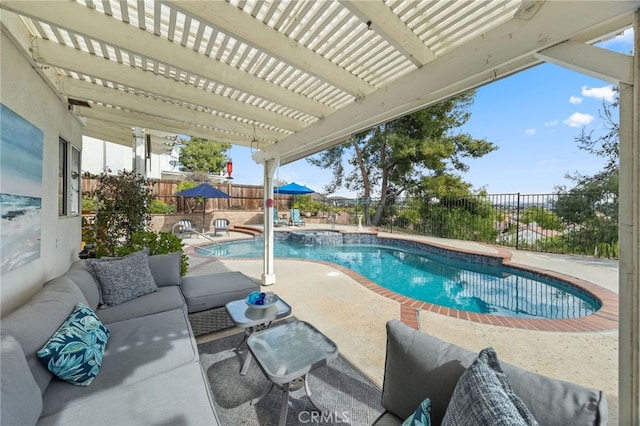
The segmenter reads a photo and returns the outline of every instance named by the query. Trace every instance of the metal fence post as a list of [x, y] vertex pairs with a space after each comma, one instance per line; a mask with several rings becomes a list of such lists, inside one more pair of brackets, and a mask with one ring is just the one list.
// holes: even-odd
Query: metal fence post
[[519, 247], [519, 233], [520, 213], [520, 193], [517, 193], [517, 198], [516, 219], [516, 245], [515, 247], [517, 251]]

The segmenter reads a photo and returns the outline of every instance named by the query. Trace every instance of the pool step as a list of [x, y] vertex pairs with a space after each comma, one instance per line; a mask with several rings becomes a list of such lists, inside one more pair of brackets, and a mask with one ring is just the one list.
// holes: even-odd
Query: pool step
[[236, 232], [247, 234], [255, 237], [256, 236], [260, 235], [264, 232], [262, 230], [254, 227], [242, 225], [233, 225], [230, 230]]

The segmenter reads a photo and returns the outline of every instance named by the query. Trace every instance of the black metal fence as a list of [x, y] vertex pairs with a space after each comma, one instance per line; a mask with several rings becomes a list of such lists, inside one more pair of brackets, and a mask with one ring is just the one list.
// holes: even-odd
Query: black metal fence
[[389, 200], [382, 206], [378, 200], [352, 200], [342, 203], [344, 208], [353, 209], [354, 224], [356, 216], [363, 215], [363, 223], [392, 232], [398, 231], [438, 237], [477, 241], [534, 251], [575, 254], [612, 258], [618, 258], [618, 194], [525, 194], [515, 193], [482, 195], [462, 197], [398, 198]]

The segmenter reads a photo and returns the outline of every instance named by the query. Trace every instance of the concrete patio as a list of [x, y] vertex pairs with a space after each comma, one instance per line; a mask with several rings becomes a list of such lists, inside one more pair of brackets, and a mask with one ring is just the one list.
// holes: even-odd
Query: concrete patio
[[[336, 342], [342, 354], [381, 386], [383, 376], [386, 341], [385, 325], [388, 320], [401, 318], [401, 303], [371, 291], [339, 267], [313, 262], [276, 259], [277, 284], [264, 288], [275, 292], [291, 304], [295, 317], [312, 323]], [[610, 424], [618, 425], [618, 330], [595, 332], [557, 332], [528, 330], [478, 323], [419, 309], [418, 326], [423, 332], [478, 352], [486, 346], [493, 346], [502, 360], [544, 375], [603, 390], [607, 396], [610, 413]], [[618, 261], [512, 250], [512, 262], [544, 269], [573, 276], [618, 293]], [[262, 272], [262, 260], [238, 260], [205, 257], [190, 250], [191, 275], [232, 270], [241, 271], [259, 283]], [[426, 241], [460, 250], [467, 250], [494, 254], [505, 249], [478, 243], [408, 235], [407, 238]], [[208, 341], [238, 330], [231, 329], [199, 337], [201, 341]], [[184, 239], [190, 247], [209, 243], [203, 238]], [[216, 238], [217, 242], [249, 237], [232, 231], [229, 237]], [[354, 231], [355, 227], [337, 227], [342, 230]], [[309, 231], [323, 226], [305, 227]], [[380, 232], [381, 236], [399, 236]]]

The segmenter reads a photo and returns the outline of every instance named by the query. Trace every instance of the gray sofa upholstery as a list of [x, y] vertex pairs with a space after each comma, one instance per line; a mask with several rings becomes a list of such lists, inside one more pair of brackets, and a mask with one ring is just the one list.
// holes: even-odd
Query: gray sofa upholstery
[[[477, 354], [413, 329], [397, 320], [387, 322], [387, 348], [382, 400], [382, 404], [386, 411], [375, 423], [376, 426], [399, 425], [414, 412], [420, 403], [428, 396], [431, 400], [431, 419], [433, 425], [440, 425], [458, 380], [467, 367], [477, 358]], [[550, 426], [555, 425], [606, 425], [608, 420], [608, 411], [606, 399], [602, 392], [567, 382], [550, 378], [501, 362], [502, 369], [507, 376], [514, 391], [526, 405], [540, 425]]]
[[[160, 290], [112, 307], [98, 308], [100, 291], [84, 260], [74, 262], [66, 273], [50, 281], [24, 305], [2, 319], [0, 326], [2, 337], [2, 424], [77, 425], [173, 424], [214, 425], [219, 424], [212, 402], [207, 378], [200, 365], [197, 345], [188, 318], [187, 304], [181, 290], [180, 259], [179, 253], [149, 257], [149, 266]], [[110, 332], [100, 371], [90, 386], [75, 386], [54, 377], [40, 362], [36, 354], [73, 310], [77, 303], [82, 303], [92, 308]], [[210, 292], [216, 292], [215, 274], [208, 277]], [[228, 286], [221, 285], [226, 292]]]

